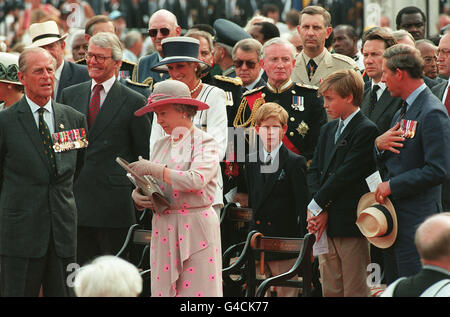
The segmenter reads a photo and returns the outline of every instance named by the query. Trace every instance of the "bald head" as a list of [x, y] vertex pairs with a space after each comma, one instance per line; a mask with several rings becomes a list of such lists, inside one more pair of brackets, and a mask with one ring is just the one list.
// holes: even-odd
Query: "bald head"
[[424, 75], [428, 77], [433, 79], [437, 77], [438, 75], [437, 52], [437, 48], [434, 43], [428, 40], [424, 39], [416, 41], [416, 48], [419, 50], [424, 61]]
[[161, 10], [156, 11], [151, 17], [149, 21], [149, 29], [153, 21], [158, 20], [163, 20], [168, 23], [171, 23], [173, 26], [174, 27], [178, 26], [177, 19], [175, 15], [171, 12], [165, 9], [161, 9]]
[[446, 212], [444, 213], [436, 214], [426, 219], [419, 227], [416, 232], [415, 239], [416, 246], [424, 264], [431, 264], [440, 266], [450, 270], [450, 212]]
[[151, 17], [149, 21], [149, 34], [152, 41], [153, 45], [160, 55], [163, 56], [163, 52], [161, 42], [164, 38], [171, 37], [181, 36], [181, 27], [178, 25], [176, 16], [172, 12], [162, 9], [155, 12]]

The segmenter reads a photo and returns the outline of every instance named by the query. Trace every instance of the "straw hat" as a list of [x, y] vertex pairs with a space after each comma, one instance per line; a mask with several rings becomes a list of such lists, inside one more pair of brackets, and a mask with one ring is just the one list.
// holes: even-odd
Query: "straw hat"
[[68, 34], [60, 35], [59, 29], [57, 23], [54, 21], [47, 21], [40, 23], [34, 23], [30, 25], [29, 33], [32, 39], [32, 44], [28, 47], [41, 47], [55, 42], [66, 38]]
[[6, 53], [0, 52], [0, 82], [10, 83], [19, 85], [23, 85], [22, 84], [19, 80], [17, 74], [19, 69], [18, 64], [18, 56], [10, 53]]
[[389, 248], [394, 242], [397, 236], [398, 224], [395, 209], [391, 201], [387, 198], [385, 198], [385, 204], [382, 205], [377, 203], [375, 199], [375, 195], [372, 191], [371, 193], [367, 193], [361, 197], [357, 207], [357, 219], [356, 224], [361, 232], [368, 240], [372, 244], [380, 248]]
[[207, 104], [199, 100], [191, 98], [189, 87], [181, 81], [173, 80], [169, 79], [158, 83], [155, 86], [152, 94], [149, 96], [147, 105], [141, 108], [135, 112], [135, 116], [141, 116], [148, 112], [154, 111], [156, 107], [168, 104], [180, 104], [193, 106], [197, 107], [197, 110], [204, 110], [210, 108]]
[[169, 37], [162, 40], [161, 44], [162, 44], [163, 53], [165, 57], [158, 63], [153, 66], [151, 70], [153, 71], [166, 72], [168, 71], [167, 64], [183, 62], [194, 62], [199, 63], [200, 67], [204, 70], [209, 69], [210, 66], [206, 63], [198, 59], [199, 49], [200, 44], [198, 40], [194, 38], [188, 37]]

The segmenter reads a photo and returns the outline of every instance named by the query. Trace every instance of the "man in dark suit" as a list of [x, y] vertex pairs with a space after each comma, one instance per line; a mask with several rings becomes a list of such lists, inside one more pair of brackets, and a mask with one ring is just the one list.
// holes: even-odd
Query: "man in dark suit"
[[389, 248], [384, 251], [384, 260], [387, 284], [400, 277], [415, 275], [421, 268], [420, 257], [414, 244], [414, 234], [417, 227], [428, 216], [442, 211], [441, 200], [441, 186], [450, 175], [450, 124], [446, 110], [440, 100], [433, 95], [422, 79], [423, 69], [423, 62], [418, 50], [410, 46], [402, 44], [397, 44], [386, 50], [383, 56], [383, 79], [392, 96], [401, 98], [405, 101], [399, 111], [394, 115], [390, 129], [376, 139], [376, 152], [379, 165], [385, 168], [386, 174], [381, 176], [384, 181], [379, 184], [375, 193], [378, 202], [383, 203], [385, 197], [389, 196], [397, 212], [398, 224], [398, 233], [396, 242]]
[[450, 296], [450, 251], [448, 238], [450, 230], [450, 213], [441, 213], [431, 216], [424, 221], [418, 228], [415, 235], [415, 243], [421, 257], [421, 261], [423, 266], [420, 272], [413, 276], [400, 278], [389, 286], [383, 293], [381, 297], [416, 297], [420, 296], [427, 297], [435, 297], [438, 292], [440, 297]]
[[54, 102], [51, 98], [53, 90], [55, 63], [51, 55], [42, 48], [28, 48], [19, 57], [20, 68], [18, 76], [25, 89], [25, 96], [14, 105], [0, 113], [0, 264], [0, 291], [3, 296], [38, 296], [42, 284], [44, 296], [69, 296], [69, 290], [66, 283], [68, 264], [75, 263], [76, 247], [76, 221], [77, 213], [73, 190], [73, 183], [83, 151], [75, 149], [59, 152], [53, 148], [52, 133], [68, 137], [73, 145], [81, 139], [70, 138], [74, 132], [83, 135], [82, 129], [87, 128], [84, 115], [67, 106]]
[[[306, 159], [290, 151], [282, 142], [283, 137], [287, 130], [287, 123], [289, 116], [286, 110], [276, 103], [266, 103], [258, 109], [255, 115], [256, 124], [255, 128], [261, 140], [259, 152], [250, 154], [245, 164], [245, 176], [249, 193], [249, 207], [253, 209], [254, 213], [249, 230], [257, 230], [266, 236], [291, 237], [303, 237], [306, 233], [306, 208], [309, 198], [309, 194], [306, 182]], [[269, 275], [277, 275], [288, 271], [296, 261], [290, 256], [266, 256]], [[278, 297], [293, 296], [298, 296], [298, 289], [284, 288], [277, 289]]]
[[381, 28], [377, 28], [368, 32], [363, 37], [362, 49], [363, 53], [363, 59], [366, 73], [371, 80], [366, 82], [364, 88], [364, 98], [361, 107], [361, 112], [365, 115], [378, 126], [381, 134], [390, 129], [390, 124], [395, 113], [399, 109], [401, 102], [401, 98], [395, 98], [391, 96], [385, 85], [381, 80], [382, 74], [382, 55], [386, 49], [396, 44], [395, 38], [388, 32]]
[[32, 42], [31, 47], [41, 47], [48, 51], [56, 60], [55, 83], [53, 97], [56, 102], [61, 102], [61, 93], [64, 88], [89, 80], [89, 75], [86, 66], [77, 64], [64, 60], [65, 48], [66, 45], [64, 40], [68, 34], [60, 36], [57, 24], [53, 20], [40, 23], [33, 23], [30, 27], [30, 34], [32, 38]]
[[134, 116], [135, 111], [146, 104], [145, 98], [141, 95], [119, 83], [115, 75], [120, 67], [122, 56], [122, 50], [119, 39], [115, 34], [107, 32], [99, 32], [90, 39], [87, 56], [87, 67], [92, 80], [63, 90], [63, 102], [85, 114], [88, 118], [89, 132], [88, 136], [89, 144], [84, 165], [77, 181], [74, 185], [74, 190], [78, 211], [78, 263], [83, 264], [97, 256], [104, 254], [116, 254], [124, 242], [128, 227], [135, 222], [135, 211], [131, 195], [133, 187], [120, 166], [114, 161], [118, 155], [128, 161], [137, 160], [139, 155], [148, 158], [149, 148], [150, 122], [148, 116], [138, 117]]
[[364, 179], [375, 171], [375, 164], [372, 153], [374, 141], [379, 132], [376, 125], [364, 116], [359, 109], [363, 96], [363, 83], [359, 71], [349, 70], [341, 70], [328, 75], [319, 88], [319, 94], [324, 97], [324, 106], [331, 118], [337, 119], [322, 126], [312, 162], [308, 171], [308, 186], [313, 198], [308, 207], [308, 231], [316, 234], [318, 243], [328, 245], [328, 250], [319, 256], [319, 265], [322, 281], [322, 294], [327, 297], [368, 296], [368, 291], [366, 281], [367, 274], [366, 269], [370, 261], [368, 241], [362, 236], [355, 223], [357, 206], [361, 196], [369, 190]]
[[181, 35], [181, 28], [178, 24], [176, 16], [172, 12], [162, 9], [155, 12], [151, 17], [149, 21], [149, 35], [152, 40], [153, 45], [156, 51], [150, 55], [144, 56], [139, 59], [137, 64], [134, 68], [132, 80], [136, 82], [147, 84], [151, 86], [156, 83], [167, 79], [170, 77], [168, 73], [162, 73], [151, 71], [152, 67], [161, 61], [164, 56], [161, 41], [165, 38], [179, 36]]

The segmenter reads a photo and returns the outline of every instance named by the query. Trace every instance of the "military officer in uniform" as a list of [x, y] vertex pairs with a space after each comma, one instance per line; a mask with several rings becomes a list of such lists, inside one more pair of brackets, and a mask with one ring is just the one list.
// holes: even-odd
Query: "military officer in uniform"
[[232, 51], [235, 44], [239, 41], [246, 38], [252, 38], [250, 34], [246, 32], [243, 28], [236, 24], [228, 20], [224, 19], [217, 19], [213, 26], [216, 34], [214, 40], [214, 59], [215, 63], [221, 68], [223, 76], [232, 77], [236, 77], [232, 56]]
[[302, 40], [303, 46], [302, 52], [298, 54], [294, 70], [291, 77], [293, 81], [309, 85], [319, 86], [322, 80], [328, 75], [338, 70], [347, 69], [353, 69], [359, 71], [357, 64], [353, 59], [347, 56], [339, 54], [332, 54], [325, 48], [325, 42], [329, 37], [332, 31], [331, 22], [331, 17], [328, 11], [321, 7], [315, 6], [308, 6], [301, 11], [300, 20], [300, 24], [297, 29]]
[[[322, 105], [322, 101], [317, 95], [317, 87], [294, 82], [290, 79], [295, 62], [296, 49], [289, 41], [281, 38], [274, 38], [265, 43], [262, 49], [261, 64], [268, 76], [268, 81], [266, 86], [258, 87], [243, 94], [242, 100], [233, 123], [235, 127], [241, 127], [246, 128], [254, 126], [254, 114], [261, 105], [267, 102], [275, 102], [281, 105], [289, 114], [287, 134], [283, 139], [283, 142], [287, 148], [297, 154], [303, 155], [308, 161], [312, 159], [320, 128], [327, 120], [326, 113]], [[248, 140], [251, 146], [256, 139], [256, 135], [250, 131]]]

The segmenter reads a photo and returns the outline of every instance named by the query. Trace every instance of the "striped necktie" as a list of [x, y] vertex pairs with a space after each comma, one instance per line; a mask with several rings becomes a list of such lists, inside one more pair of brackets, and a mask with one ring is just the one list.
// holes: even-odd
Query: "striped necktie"
[[49, 128], [44, 119], [44, 115], [45, 109], [43, 108], [38, 109], [39, 115], [39, 131], [44, 147], [44, 151], [48, 159], [49, 163], [54, 175], [58, 174], [57, 173], [56, 164], [55, 154], [52, 145], [53, 145], [51, 136]]

